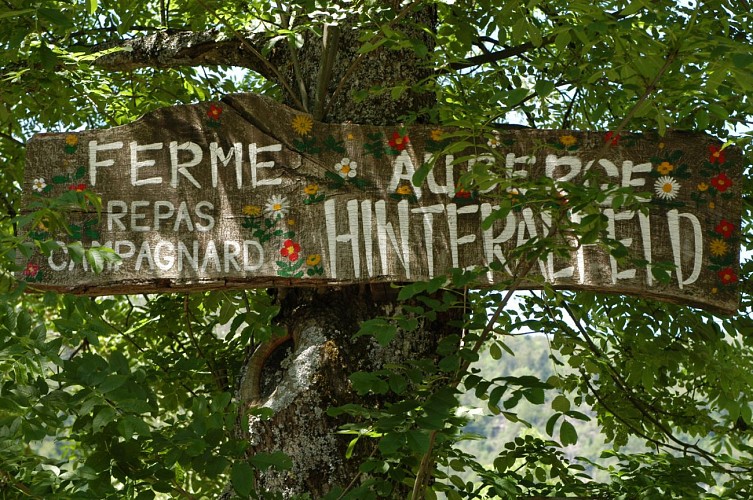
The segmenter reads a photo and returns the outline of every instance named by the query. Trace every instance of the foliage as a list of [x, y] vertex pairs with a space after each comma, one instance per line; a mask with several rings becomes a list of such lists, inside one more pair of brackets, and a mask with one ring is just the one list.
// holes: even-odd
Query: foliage
[[[391, 88], [360, 89], [362, 94], [394, 99], [409, 90], [433, 92], [437, 104], [407, 116], [461, 129], [444, 151], [463, 150], [469, 138], [487, 134], [503, 122], [543, 128], [625, 131], [703, 130], [743, 148], [749, 162], [753, 83], [753, 16], [747, 2], [600, 1], [530, 2], [457, 1], [433, 3], [439, 21], [433, 50], [407, 35], [411, 10], [431, 2], [406, 3], [396, 10], [376, 2], [356, 2], [347, 9], [311, 0], [272, 5], [266, 2], [62, 0], [6, 0], [0, 13], [0, 207], [0, 489], [4, 496], [41, 498], [214, 497], [226, 490], [256, 497], [252, 471], [291, 466], [287, 457], [271, 454], [250, 455], [235, 430], [240, 409], [233, 398], [248, 352], [277, 332], [272, 321], [278, 309], [264, 291], [89, 298], [50, 294], [25, 294], [15, 257], [35, 246], [50, 252], [51, 242], [21, 240], [18, 227], [65, 229], [64, 211], [98, 201], [88, 193], [69, 193], [30, 213], [20, 214], [25, 142], [33, 132], [112, 126], [133, 121], [147, 111], [179, 103], [205, 101], [233, 91], [253, 89], [290, 100], [290, 91], [252, 72], [235, 79], [224, 67], [150, 67], [121, 72], [104, 70], [95, 62], [102, 53], [121, 50], [116, 42], [144, 35], [216, 29], [228, 37], [265, 33], [258, 53], [268, 57], [282, 46], [299, 47], [307, 37], [322, 37], [323, 25], [347, 21], [357, 28], [362, 52], [410, 50], [427, 57], [437, 76]], [[462, 498], [568, 495], [635, 498], [750, 496], [753, 487], [752, 418], [753, 364], [749, 253], [741, 266], [741, 312], [729, 318], [651, 300], [551, 290], [525, 295], [517, 308], [510, 307], [512, 294], [538, 259], [569, 250], [568, 237], [601, 244], [619, 256], [620, 246], [605, 237], [606, 225], [597, 210], [609, 193], [539, 179], [513, 186], [502, 168], [480, 167], [463, 176], [463, 186], [527, 188], [526, 202], [550, 213], [556, 229], [507, 257], [515, 273], [504, 288], [458, 296], [477, 270], [402, 288], [406, 316], [364, 323], [362, 333], [387, 346], [398, 330], [416, 329], [420, 319], [461, 307], [467, 311], [456, 336], [443, 339], [435, 357], [351, 376], [354, 390], [361, 394], [392, 394], [392, 402], [378, 408], [362, 403], [329, 410], [353, 418], [341, 431], [357, 442], [373, 440], [378, 450], [361, 466], [362, 478], [333, 492], [333, 498], [389, 497], [399, 485], [408, 485], [416, 496]], [[523, 425], [522, 402], [553, 410], [544, 427], [509, 441], [486, 465], [455, 446], [470, 437], [462, 430], [468, 419], [458, 399], [467, 390], [483, 401], [487, 411]], [[480, 373], [473, 363], [485, 355], [503, 363], [515, 354], [507, 343], [511, 335], [547, 334], [554, 376]], [[584, 463], [562, 451], [579, 441], [576, 422], [590, 417], [598, 423], [611, 464], [591, 458], [608, 479], [589, 480]], [[751, 246], [751, 182], [746, 180], [741, 244], [747, 252]], [[571, 207], [591, 216], [580, 225], [568, 221], [556, 194], [564, 186]], [[102, 263], [113, 256], [75, 247], [69, 249], [77, 262]], [[622, 448], [631, 437], [647, 443], [651, 452], [626, 454]], [[514, 202], [502, 198], [497, 218], [514, 209]], [[617, 191], [627, 206], [636, 201]]]

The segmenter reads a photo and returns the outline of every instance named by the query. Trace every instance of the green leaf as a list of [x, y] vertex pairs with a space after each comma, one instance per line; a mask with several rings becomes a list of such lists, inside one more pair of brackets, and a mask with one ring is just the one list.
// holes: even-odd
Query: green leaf
[[430, 442], [430, 435], [427, 431], [412, 430], [407, 432], [406, 438], [409, 449], [414, 452], [421, 455], [425, 454], [429, 450]]
[[19, 16], [35, 12], [35, 9], [23, 9], [19, 10], [11, 10], [3, 12], [0, 12], [0, 19]]
[[383, 347], [387, 346], [397, 334], [397, 327], [383, 318], [377, 318], [365, 321], [361, 325], [361, 327], [354, 337], [367, 336], [372, 336]]
[[562, 445], [566, 446], [578, 443], [577, 442], [577, 433], [574, 426], [568, 421], [564, 420], [561, 425], [560, 430], [560, 440]]
[[551, 406], [554, 410], [563, 413], [567, 413], [570, 409], [570, 401], [563, 395], [559, 395], [553, 399]]
[[86, 0], [86, 5], [87, 13], [92, 16], [95, 12], [97, 7], [97, 0]]
[[555, 87], [554, 83], [548, 80], [538, 80], [535, 85], [535, 90], [538, 95], [545, 97], [553, 91]]
[[236, 462], [231, 469], [231, 482], [235, 491], [242, 497], [247, 497], [251, 494], [253, 486], [253, 478], [254, 474], [253, 470], [249, 464], [245, 462]]

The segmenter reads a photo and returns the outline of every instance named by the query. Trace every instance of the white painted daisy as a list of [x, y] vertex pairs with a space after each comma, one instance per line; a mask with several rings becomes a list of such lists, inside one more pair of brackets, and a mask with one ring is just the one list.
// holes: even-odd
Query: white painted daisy
[[335, 168], [340, 176], [343, 178], [352, 178], [356, 176], [357, 172], [357, 163], [346, 157], [344, 157], [336, 165], [335, 163]]
[[272, 195], [267, 201], [264, 210], [266, 215], [271, 218], [279, 219], [287, 215], [290, 205], [286, 197], [279, 195]]
[[38, 178], [33, 180], [32, 185], [32, 189], [33, 189], [38, 192], [42, 192], [46, 187], [46, 182], [44, 178]]
[[487, 144], [490, 148], [495, 149], [500, 146], [501, 141], [499, 135], [495, 133], [493, 136], [488, 139]]
[[658, 178], [654, 186], [655, 192], [658, 198], [669, 200], [676, 198], [679, 192], [680, 185], [673, 177], [667, 176], [663, 176]]

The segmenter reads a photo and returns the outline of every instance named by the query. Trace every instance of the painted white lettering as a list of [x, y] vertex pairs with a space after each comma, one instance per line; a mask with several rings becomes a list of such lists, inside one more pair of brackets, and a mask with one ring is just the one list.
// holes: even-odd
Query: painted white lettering
[[225, 273], [229, 273], [232, 267], [233, 270], [240, 271], [241, 267], [237, 259], [241, 253], [241, 245], [237, 241], [229, 240], [223, 241], [224, 259], [224, 269]]
[[[175, 265], [175, 248], [172, 242], [161, 240], [154, 246], [154, 259], [157, 266], [160, 270], [169, 271]], [[163, 255], [163, 250], [167, 255]]]
[[458, 236], [457, 219], [458, 215], [478, 213], [479, 205], [469, 205], [458, 209], [456, 204], [452, 203], [446, 206], [449, 232], [449, 243], [453, 268], [459, 267], [458, 246], [471, 243], [476, 240], [476, 234], [468, 234], [459, 238]]
[[199, 260], [199, 243], [197, 240], [193, 240], [192, 245], [192, 253], [190, 253], [184, 242], [180, 241], [178, 244], [178, 257], [177, 264], [178, 272], [181, 273], [184, 268], [184, 260], [188, 260], [187, 261], [193, 271], [198, 272]]
[[214, 206], [210, 202], [206, 201], [198, 202], [195, 208], [195, 213], [199, 219], [207, 222], [203, 224], [196, 222], [196, 230], [200, 232], [207, 232], [213, 229], [215, 225], [215, 219], [211, 212], [205, 212], [201, 210], [205, 208], [209, 211], [214, 211]]
[[107, 151], [119, 149], [123, 147], [123, 141], [118, 141], [99, 145], [97, 141], [89, 141], [89, 176], [91, 187], [96, 186], [97, 176], [97, 168], [102, 167], [108, 167], [114, 165], [114, 159], [98, 160], [96, 155], [100, 151]]
[[[179, 145], [177, 141], [172, 141], [169, 146], [171, 163], [171, 187], [177, 188], [179, 183], [178, 174], [183, 176], [197, 188], [201, 188], [201, 186], [188, 170], [188, 168], [194, 167], [202, 161], [203, 157], [203, 152], [201, 148], [198, 144], [191, 142], [185, 142]], [[188, 151], [192, 156], [188, 161], [181, 163], [179, 159], [179, 151]]]
[[422, 193], [421, 188], [412, 184], [412, 180], [415, 173], [415, 167], [407, 150], [403, 150], [398, 157], [396, 157], [393, 163], [393, 173], [387, 189], [391, 193], [396, 190], [401, 181], [408, 181], [413, 188], [417, 199], [421, 199]]
[[[629, 221], [635, 216], [635, 212], [631, 211], [615, 212], [611, 209], [604, 209], [603, 212], [607, 219], [607, 236], [612, 239], [617, 239], [616, 234], [616, 221]], [[618, 272], [618, 263], [616, 258], [610, 252], [610, 257], [611, 279], [613, 284], [617, 284], [617, 280], [624, 279], [631, 279], [635, 277], [637, 269], [633, 268]], [[617, 241], [627, 248], [631, 246], [633, 242], [633, 238], [624, 238]]]
[[[175, 212], [175, 208], [173, 204], [169, 201], [154, 201], [154, 216], [153, 225], [155, 231], [159, 231], [161, 226], [161, 221], [171, 218]], [[162, 210], [164, 207], [165, 211]]]
[[[680, 213], [675, 209], [667, 211], [667, 217], [670, 239], [674, 260], [676, 274], [678, 282], [678, 286], [681, 290], [686, 285], [694, 283], [698, 278], [702, 269], [703, 248], [702, 233], [702, 227], [700, 222], [696, 216], [691, 213]], [[690, 275], [686, 279], [683, 275], [683, 255], [693, 255], [693, 269]], [[693, 238], [681, 237], [681, 219], [685, 219], [691, 223], [693, 231]], [[692, 243], [693, 247], [692, 252], [689, 247]]]
[[242, 165], [242, 143], [234, 143], [232, 148], [230, 148], [227, 154], [224, 151], [215, 141], [210, 144], [210, 161], [211, 169], [212, 187], [217, 187], [218, 181], [218, 162], [221, 162], [223, 166], [227, 167], [231, 159], [235, 158], [235, 162], [236, 184], [239, 189], [243, 186]]
[[194, 226], [190, 216], [186, 201], [182, 201], [179, 206], [178, 211], [175, 222], [174, 221], [173, 231], [178, 232], [182, 223], [185, 223], [187, 227], [187, 230], [193, 232], [194, 230]]
[[138, 213], [138, 210], [143, 207], [147, 207], [150, 203], [149, 201], [132, 201], [131, 204], [130, 227], [132, 231], [141, 232], [149, 231], [151, 227], [147, 225], [145, 226], [139, 225], [139, 221], [146, 218], [146, 215], [143, 213]]
[[131, 182], [133, 186], [152, 184], [162, 184], [162, 177], [153, 177], [145, 179], [139, 179], [138, 171], [143, 168], [151, 167], [155, 165], [155, 159], [141, 160], [138, 159], [138, 153], [142, 151], [157, 150], [161, 150], [163, 147], [163, 143], [155, 143], [143, 145], [139, 145], [135, 140], [130, 143], [130, 150], [131, 162], [130, 166]]
[[330, 271], [333, 278], [337, 278], [337, 242], [344, 243], [350, 242], [354, 272], [356, 278], [360, 277], [359, 227], [358, 220], [358, 200], [349, 200], [346, 205], [346, 210], [348, 214], [349, 229], [349, 233], [337, 235], [336, 211], [335, 200], [326, 200], [324, 205], [325, 213], [325, 220], [328, 242], [328, 252], [330, 260]]
[[141, 269], [144, 259], [146, 259], [150, 270], [154, 270], [154, 262], [152, 257], [152, 253], [149, 241], [144, 241], [141, 246], [138, 254], [136, 260], [135, 266], [135, 270], [138, 271]]
[[433, 236], [434, 214], [439, 214], [445, 211], [444, 205], [440, 204], [435, 204], [435, 205], [420, 207], [412, 209], [411, 212], [423, 214], [424, 242], [426, 246], [426, 250], [428, 273], [430, 278], [434, 278], [434, 261]]
[[[264, 252], [262, 247], [257, 240], [244, 240], [243, 245], [243, 261], [244, 263], [243, 270], [247, 272], [255, 271], [261, 268], [264, 258]], [[250, 253], [249, 248], [251, 247], [255, 248], [258, 254], [258, 258], [255, 263], [251, 263]]]
[[[117, 229], [125, 231], [126, 227], [121, 220], [128, 212], [128, 207], [126, 201], [116, 200], [109, 200], [107, 204], [107, 225], [108, 231], [112, 231], [114, 226], [113, 223], [117, 224]], [[113, 211], [116, 207], [122, 210], [118, 213]]]
[[257, 162], [257, 157], [258, 153], [267, 152], [272, 152], [281, 151], [283, 145], [279, 144], [275, 144], [267, 146], [259, 147], [254, 143], [248, 145], [249, 155], [249, 160], [251, 169], [252, 187], [256, 188], [257, 186], [264, 185], [279, 185], [283, 182], [280, 177], [275, 178], [258, 180], [258, 169], [267, 168], [273, 168], [275, 163], [274, 161]]
[[[455, 194], [454, 175], [454, 155], [447, 155], [445, 158], [445, 185], [439, 185], [435, 177], [436, 164], [429, 172], [427, 176], [427, 185], [430, 191], [434, 194], [448, 194], [451, 196]], [[427, 163], [431, 161], [432, 153], [426, 153], [424, 157], [424, 162]]]
[[409, 204], [408, 200], [402, 200], [397, 205], [400, 236], [400, 240], [398, 242], [392, 223], [387, 222], [386, 207], [386, 201], [380, 200], [375, 203], [376, 224], [378, 245], [382, 267], [382, 274], [389, 274], [388, 263], [389, 242], [405, 272], [407, 279], [411, 279], [411, 258], [409, 240]]
[[204, 257], [200, 269], [201, 273], [205, 273], [210, 263], [213, 264], [216, 272], [221, 272], [222, 268], [219, 256], [217, 252], [216, 246], [214, 240], [209, 240], [206, 246]]

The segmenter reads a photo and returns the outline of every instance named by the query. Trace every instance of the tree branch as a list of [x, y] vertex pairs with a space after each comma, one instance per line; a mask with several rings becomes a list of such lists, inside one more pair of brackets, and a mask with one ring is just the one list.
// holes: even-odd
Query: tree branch
[[[231, 37], [217, 30], [199, 32], [167, 30], [130, 40], [119, 41], [97, 46], [93, 50], [100, 51], [116, 48], [124, 49], [103, 55], [95, 60], [94, 64], [98, 67], [112, 71], [128, 71], [146, 67], [163, 68], [173, 68], [191, 66], [236, 66], [248, 68], [271, 80], [276, 80], [276, 76], [268, 63], [258, 56], [259, 52], [249, 50], [244, 41], [251, 47], [260, 47], [267, 39], [266, 33], [241, 33], [242, 39]], [[282, 51], [272, 49], [268, 57], [275, 59]]]
[[[445, 69], [440, 72], [445, 73], [452, 71], [457, 71], [499, 61], [505, 59], [523, 54], [537, 48], [534, 44], [530, 42], [525, 43], [514, 47], [509, 47], [498, 51], [486, 53], [468, 58], [465, 61], [452, 63]], [[554, 35], [543, 39], [540, 47], [553, 43], [555, 39]]]
[[21, 147], [25, 147], [25, 143], [17, 139], [11, 135], [3, 132], [0, 132], [0, 138], [6, 139]]

